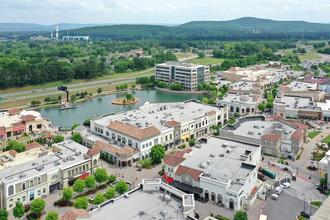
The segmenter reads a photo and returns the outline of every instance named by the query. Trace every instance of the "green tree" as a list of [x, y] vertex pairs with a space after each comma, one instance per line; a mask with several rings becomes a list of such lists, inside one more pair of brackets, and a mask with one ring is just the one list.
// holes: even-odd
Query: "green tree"
[[234, 115], [234, 117], [239, 117], [239, 113], [237, 112], [235, 112]]
[[59, 102], [60, 101], [62, 100], [62, 96], [60, 94], [58, 97]]
[[124, 98], [123, 101], [124, 105], [126, 102], [126, 98]]
[[51, 102], [51, 98], [49, 97], [47, 97], [43, 100], [48, 103], [49, 102]]
[[105, 200], [105, 199], [102, 193], [100, 191], [95, 197], [94, 199], [94, 203], [99, 204], [103, 203]]
[[75, 200], [74, 205], [75, 208], [78, 209], [84, 209], [86, 210], [88, 206], [88, 203], [89, 201], [87, 197], [83, 196], [84, 197], [79, 197]]
[[246, 212], [242, 211], [236, 211], [235, 215], [234, 216], [234, 220], [248, 220], [248, 217]]
[[13, 214], [15, 218], [19, 218], [19, 219], [23, 217], [25, 214], [24, 207], [22, 203], [18, 202], [16, 202], [16, 204], [14, 208], [13, 209]]
[[90, 119], [86, 119], [83, 123], [84, 126], [89, 127], [90, 127], [90, 123], [91, 119], [89, 118]]
[[46, 202], [44, 200], [40, 199], [36, 199], [32, 201], [31, 204], [31, 213], [38, 215], [38, 214], [42, 213], [42, 212], [45, 208]]
[[41, 104], [42, 103], [38, 100], [32, 100], [31, 102], [31, 106], [36, 106]]
[[274, 96], [273, 95], [269, 95], [267, 99], [267, 102], [273, 103], [274, 99]]
[[115, 197], [115, 189], [114, 188], [110, 188], [106, 191], [105, 196], [106, 199], [111, 199]]
[[94, 176], [90, 175], [88, 176], [84, 179], [85, 185], [86, 187], [90, 188], [94, 188], [95, 186], [96, 181]]
[[198, 53], [198, 57], [201, 59], [205, 57], [205, 53], [201, 51], [199, 52]]
[[104, 169], [98, 168], [100, 169], [97, 169], [94, 173], [95, 178], [96, 182], [98, 182], [100, 184], [107, 181], [109, 177], [106, 170]]
[[131, 88], [134, 88], [132, 89], [136, 88], [136, 84], [134, 83], [132, 83], [131, 86]]
[[198, 83], [197, 87], [197, 91], [198, 89], [199, 91], [203, 89], [203, 85], [200, 83]]
[[208, 104], [209, 100], [207, 97], [204, 97], [202, 100], [203, 103]]
[[72, 131], [81, 124], [77, 123], [75, 123], [71, 128]]
[[128, 86], [129, 85], [125, 83], [124, 85], [123, 85], [125, 90], [127, 90]]
[[264, 103], [260, 103], [258, 106], [258, 109], [262, 112], [264, 112], [265, 111], [265, 107]]
[[72, 103], [73, 102], [77, 100], [77, 99], [76, 95], [72, 95], [71, 98]]
[[116, 181], [116, 176], [112, 174], [111, 174], [108, 179], [109, 182], [111, 183]]
[[8, 220], [9, 212], [8, 211], [4, 209], [0, 209], [0, 220]]
[[115, 86], [116, 90], [120, 90], [120, 85], [117, 85]]
[[126, 96], [126, 98], [128, 101], [133, 99], [133, 95], [130, 93], [129, 92]]
[[73, 192], [71, 188], [69, 187], [67, 187], [63, 189], [62, 194], [62, 199], [64, 199], [71, 200], [73, 197]]
[[124, 194], [128, 189], [128, 187], [127, 183], [123, 180], [119, 180], [115, 186], [115, 190], [120, 194]]
[[189, 140], [189, 146], [192, 147], [194, 146], [197, 139], [195, 138], [193, 138]]
[[54, 142], [57, 143], [64, 141], [64, 137], [61, 135], [55, 135], [54, 138]]
[[51, 211], [47, 214], [47, 215], [45, 219], [48, 220], [58, 220], [59, 218], [59, 216], [57, 212], [53, 210]]
[[102, 88], [98, 88], [97, 91], [97, 93], [100, 93], [98, 94], [102, 93]]
[[218, 94], [217, 90], [213, 90], [215, 91], [212, 91], [212, 96], [215, 100], [217, 98]]
[[82, 139], [81, 134], [77, 132], [78, 133], [75, 133], [72, 135], [71, 140], [72, 140], [80, 144], [82, 143]]
[[265, 107], [269, 109], [271, 109], [273, 105], [273, 103], [271, 102], [267, 102]]
[[73, 187], [73, 191], [79, 193], [83, 192], [85, 190], [86, 186], [84, 180], [80, 179], [79, 177], [74, 183]]
[[153, 164], [156, 164], [161, 163], [162, 159], [165, 157], [165, 153], [166, 151], [162, 144], [158, 144], [156, 145], [155, 145], [151, 148], [150, 157]]

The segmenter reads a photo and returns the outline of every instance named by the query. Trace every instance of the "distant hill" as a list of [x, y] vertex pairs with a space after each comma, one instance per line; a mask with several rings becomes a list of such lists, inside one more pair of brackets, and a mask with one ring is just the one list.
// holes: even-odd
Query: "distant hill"
[[[36, 32], [55, 31], [56, 25], [57, 24], [51, 25], [43, 25], [31, 23], [0, 23], [0, 32]], [[95, 26], [99, 26], [101, 24], [88, 24], [70, 23], [60, 23], [59, 25], [59, 29], [62, 30], [74, 29], [79, 28]], [[112, 24], [105, 24], [108, 25], [114, 25]]]
[[[194, 21], [179, 25], [174, 26], [156, 25], [109, 25], [95, 26], [92, 24], [60, 24], [60, 37], [67, 34], [65, 30], [69, 29], [69, 35], [87, 35], [96, 40], [146, 40], [150, 39], [163, 40], [227, 40], [231, 41], [236, 40], [280, 40], [293, 38], [316, 39], [329, 39], [330, 35], [330, 24], [311, 23], [303, 21], [279, 21], [249, 17], [226, 21]], [[48, 31], [55, 30], [55, 26], [40, 27], [34, 24], [30, 24], [29, 29], [38, 28], [44, 28]], [[17, 28], [23, 28], [22, 24], [16, 24]], [[80, 27], [85, 25], [90, 25], [87, 27]], [[1, 32], [1, 23], [0, 30]]]

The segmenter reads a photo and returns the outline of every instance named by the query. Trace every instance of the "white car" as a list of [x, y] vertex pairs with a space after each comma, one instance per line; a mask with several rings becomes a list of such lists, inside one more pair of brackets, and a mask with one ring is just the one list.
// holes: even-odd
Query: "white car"
[[283, 190], [281, 187], [277, 187], [275, 190], [275, 194], [279, 195]]
[[279, 196], [276, 194], [272, 194], [271, 198], [275, 200], [277, 200]]
[[290, 183], [288, 182], [286, 182], [280, 185], [280, 187], [284, 189], [289, 188], [290, 188]]

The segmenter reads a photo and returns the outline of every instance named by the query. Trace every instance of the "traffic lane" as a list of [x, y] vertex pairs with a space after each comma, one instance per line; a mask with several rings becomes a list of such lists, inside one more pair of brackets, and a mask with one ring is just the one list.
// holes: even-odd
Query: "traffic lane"
[[[61, 92], [56, 90], [53, 92], [44, 93], [38, 94], [26, 95], [26, 96], [11, 98], [7, 98], [3, 99], [3, 102], [6, 102], [15, 100], [19, 100], [31, 98], [35, 98], [43, 96], [49, 96], [53, 95], [58, 94]], [[96, 88], [95, 85], [93, 86], [84, 87], [78, 88], [74, 88], [69, 90], [69, 92], [71, 92], [90, 89]], [[135, 80], [127, 80], [129, 81], [121, 82], [115, 82], [110, 85], [113, 85], [128, 83], [135, 82]], [[108, 84], [100, 84], [102, 85], [98, 85], [98, 87], [102, 87], [109, 86]]]
[[[269, 198], [265, 204], [262, 210], [262, 214], [267, 215], [268, 219], [275, 220], [296, 220], [296, 216], [300, 215], [300, 211], [304, 211], [304, 200], [291, 195], [285, 192], [285, 188], [284, 190], [279, 196], [277, 200], [272, 200], [274, 199]], [[318, 209], [308, 204], [311, 202], [307, 199], [305, 199], [305, 212], [309, 214], [312, 213], [313, 215], [316, 211]]]
[[[111, 79], [103, 80], [88, 82], [80, 83], [69, 85], [66, 87], [71, 88], [78, 87], [84, 85], [92, 85], [106, 83], [112, 83], [125, 80], [135, 79], [140, 76], [138, 75], [150, 71], [154, 70], [153, 69], [149, 69], [138, 73], [137, 74], [136, 76], [127, 77]], [[57, 87], [52, 87], [48, 88], [38, 89], [24, 91], [11, 93], [3, 94], [1, 94], [1, 97], [8, 97], [20, 95], [28, 94], [36, 92], [49, 91], [57, 91]], [[149, 74], [147, 75], [143, 75], [146, 76], [150, 76], [154, 74]]]

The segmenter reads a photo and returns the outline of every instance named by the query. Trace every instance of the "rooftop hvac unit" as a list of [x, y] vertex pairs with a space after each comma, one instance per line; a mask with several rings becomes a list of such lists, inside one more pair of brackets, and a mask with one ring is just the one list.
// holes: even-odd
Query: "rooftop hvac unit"
[[210, 154], [209, 156], [212, 158], [216, 157], [215, 156], [215, 154]]
[[166, 214], [166, 213], [164, 209], [163, 208], [160, 212], [160, 213], [164, 218]]
[[205, 169], [207, 166], [207, 164], [203, 162], [200, 164], [200, 167]]
[[165, 199], [166, 201], [170, 201], [171, 199], [170, 195], [165, 195]]
[[160, 199], [164, 199], [165, 197], [165, 195], [164, 194], [160, 194], [159, 198], [160, 196]]
[[210, 165], [212, 161], [210, 158], [208, 161], [207, 159], [207, 164]]
[[140, 210], [138, 214], [141, 216], [144, 215], [144, 211], [142, 210]]

